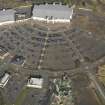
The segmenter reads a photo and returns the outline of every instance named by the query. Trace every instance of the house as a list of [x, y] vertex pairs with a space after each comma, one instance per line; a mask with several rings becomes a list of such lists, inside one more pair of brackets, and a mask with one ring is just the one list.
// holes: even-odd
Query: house
[[2, 59], [2, 60], [9, 55], [11, 54], [2, 46], [0, 46], [0, 59]]
[[5, 74], [1, 79], [0, 82], [0, 87], [2, 87], [2, 88], [6, 85], [10, 78], [10, 74], [6, 73]]
[[27, 87], [38, 88], [42, 88], [43, 86], [43, 78], [32, 77], [28, 80]]
[[0, 25], [6, 25], [4, 24], [14, 23], [15, 22], [14, 13], [15, 15], [15, 10], [11, 9], [7, 9], [9, 10], [4, 10], [0, 11]]
[[67, 6], [59, 4], [52, 4], [54, 5], [50, 4], [45, 4], [47, 5], [34, 5], [33, 12], [33, 16], [31, 17], [35, 20], [44, 21], [56, 23], [57, 22], [70, 22], [70, 21], [72, 18], [73, 12], [73, 8], [70, 8]]

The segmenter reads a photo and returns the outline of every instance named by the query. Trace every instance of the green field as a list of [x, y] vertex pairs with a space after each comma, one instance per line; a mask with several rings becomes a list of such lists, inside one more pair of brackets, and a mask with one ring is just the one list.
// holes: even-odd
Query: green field
[[27, 95], [31, 90], [30, 88], [24, 87], [19, 95], [16, 100], [16, 101], [14, 105], [22, 105], [22, 104], [24, 100]]

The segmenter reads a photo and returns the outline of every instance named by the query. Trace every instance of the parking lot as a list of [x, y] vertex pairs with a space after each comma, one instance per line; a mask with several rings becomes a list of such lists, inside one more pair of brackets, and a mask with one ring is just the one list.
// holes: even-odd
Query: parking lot
[[[8, 83], [4, 89], [0, 90], [3, 91], [3, 96], [5, 100], [6, 103], [11, 105], [12, 104], [16, 103], [20, 94], [23, 94], [22, 91], [26, 85], [28, 77], [33, 74], [35, 76], [36, 72], [42, 75], [49, 77], [49, 73], [48, 75], [44, 70], [50, 71], [50, 72], [54, 71], [55, 73], [59, 71], [64, 71], [74, 69], [80, 67], [81, 65], [80, 59], [79, 58], [81, 54], [85, 60], [84, 62], [88, 62], [89, 63], [93, 62], [97, 60], [105, 55], [105, 36], [103, 35], [104, 31], [100, 32], [97, 31], [100, 31], [96, 28], [96, 32], [91, 29], [93, 28], [86, 27], [88, 24], [83, 23], [83, 26], [79, 24], [84, 20], [80, 20], [82, 21], [78, 20], [82, 18], [80, 18], [81, 13], [80, 12], [79, 16], [75, 17], [72, 22], [72, 23], [66, 26], [65, 24], [60, 25], [58, 24], [57, 23], [55, 27], [53, 24], [49, 24], [37, 22], [29, 21], [25, 23], [17, 23], [13, 25], [6, 26], [0, 27], [0, 45], [4, 46], [12, 56], [17, 55], [23, 56], [25, 58], [25, 62], [23, 66], [14, 65], [9, 62], [11, 57], [5, 60], [7, 64], [5, 70], [10, 71], [11, 75], [11, 77]], [[43, 100], [45, 101], [47, 100], [46, 95], [47, 93], [48, 95], [48, 87], [47, 84], [44, 89], [40, 90], [33, 89], [28, 93], [27, 94], [23, 101], [22, 100], [23, 105], [34, 105], [31, 103], [40, 103], [43, 105]], [[96, 27], [97, 27], [96, 22], [97, 20], [97, 24], [105, 20], [102, 19], [98, 21], [97, 17], [96, 20], [92, 21], [94, 16], [91, 16], [89, 13], [90, 17], [84, 19], [90, 19], [87, 21], [93, 22], [92, 24], [95, 22]], [[38, 67], [39, 62], [43, 62], [41, 64], [41, 69], [42, 71], [38, 71], [37, 67]], [[85, 96], [89, 96], [88, 92], [92, 91], [90, 90], [86, 90], [88, 95]], [[2, 73], [3, 69], [4, 68], [1, 68], [0, 70]], [[48, 81], [47, 80], [46, 84], [48, 83]], [[42, 49], [44, 49], [44, 53], [43, 51]], [[50, 30], [47, 29], [50, 28]], [[83, 100], [82, 97], [81, 100]], [[46, 37], [47, 34], [47, 39]], [[29, 100], [31, 101], [26, 101]]]

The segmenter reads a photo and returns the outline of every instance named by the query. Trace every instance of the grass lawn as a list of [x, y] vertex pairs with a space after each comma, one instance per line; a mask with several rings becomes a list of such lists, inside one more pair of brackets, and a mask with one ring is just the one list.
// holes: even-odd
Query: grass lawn
[[24, 88], [23, 88], [21, 92], [17, 98], [15, 104], [13, 105], [22, 105], [22, 104], [24, 100], [27, 95], [31, 90], [32, 89], [26, 87]]

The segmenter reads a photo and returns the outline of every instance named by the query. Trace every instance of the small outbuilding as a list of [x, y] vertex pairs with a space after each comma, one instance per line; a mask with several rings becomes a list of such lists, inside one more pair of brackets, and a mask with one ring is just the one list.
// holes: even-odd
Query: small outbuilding
[[38, 88], [42, 88], [43, 86], [43, 78], [32, 77], [28, 80], [27, 87]]
[[10, 78], [10, 74], [6, 73], [5, 74], [1, 79], [0, 82], [0, 87], [3, 88], [8, 82]]

